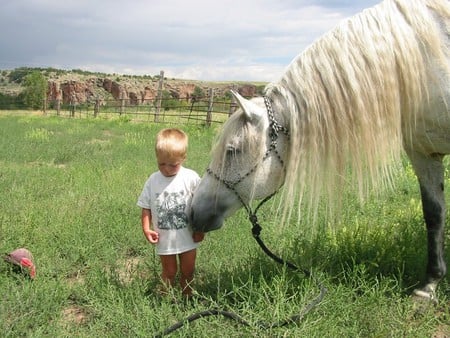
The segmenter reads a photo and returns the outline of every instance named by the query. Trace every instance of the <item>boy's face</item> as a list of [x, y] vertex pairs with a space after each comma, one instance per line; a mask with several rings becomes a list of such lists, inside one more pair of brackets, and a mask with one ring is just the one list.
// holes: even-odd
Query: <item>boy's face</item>
[[157, 157], [158, 167], [160, 171], [164, 176], [168, 177], [175, 176], [178, 172], [179, 171], [184, 160], [184, 158], [180, 157], [169, 157], [158, 153]]

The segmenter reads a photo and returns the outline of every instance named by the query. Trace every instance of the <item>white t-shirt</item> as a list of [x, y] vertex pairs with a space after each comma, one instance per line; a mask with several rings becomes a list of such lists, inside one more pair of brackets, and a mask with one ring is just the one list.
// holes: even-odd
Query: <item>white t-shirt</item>
[[142, 192], [138, 199], [137, 205], [142, 208], [151, 210], [153, 229], [159, 233], [159, 240], [157, 244], [157, 255], [166, 255], [179, 254], [196, 248], [198, 244], [193, 241], [191, 228], [188, 224], [186, 209], [194, 190], [200, 179], [199, 175], [193, 170], [181, 167], [179, 171], [175, 176], [167, 177], [163, 175], [160, 171], [153, 173], [148, 179], [145, 184]]

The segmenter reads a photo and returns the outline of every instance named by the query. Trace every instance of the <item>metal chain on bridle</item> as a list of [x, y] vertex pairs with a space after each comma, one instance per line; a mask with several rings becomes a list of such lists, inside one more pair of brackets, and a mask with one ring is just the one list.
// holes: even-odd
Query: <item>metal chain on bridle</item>
[[[273, 197], [277, 192], [277, 190], [259, 202], [254, 211], [249, 204], [244, 201], [235, 187], [245, 179], [255, 172], [259, 165], [259, 162], [251, 169], [235, 181], [231, 182], [223, 179], [209, 168], [205, 171], [217, 180], [235, 194], [248, 213], [248, 217], [252, 225], [252, 234], [255, 239], [261, 248], [267, 255], [278, 263], [286, 266], [295, 271], [301, 272], [307, 277], [311, 277], [310, 271], [299, 267], [292, 263], [284, 260], [273, 253], [264, 243], [260, 236], [262, 228], [258, 220], [257, 213], [261, 206]], [[270, 99], [264, 95], [264, 99], [269, 121], [269, 129], [270, 144], [261, 161], [264, 162], [273, 152], [282, 166], [285, 171], [286, 166], [277, 149], [279, 133], [282, 132], [288, 139], [290, 136], [289, 130], [283, 126], [276, 120]], [[156, 335], [153, 337], [161, 337], [174, 331], [180, 328], [186, 323], [191, 322], [204, 317], [220, 315], [233, 320], [245, 326], [250, 326], [252, 325], [239, 316], [232, 312], [218, 309], [208, 309], [194, 314], [166, 329], [162, 334]], [[282, 327], [299, 321], [310, 311], [322, 301], [327, 291], [320, 281], [314, 279], [320, 290], [319, 295], [308, 304], [300, 313], [280, 322], [274, 323], [266, 323], [260, 322], [258, 326], [264, 329]]]
[[[273, 152], [282, 166], [285, 171], [286, 168], [283, 160], [278, 152], [277, 147], [279, 132], [281, 132], [288, 138], [290, 137], [289, 130], [285, 127], [279, 124], [275, 118], [271, 102], [268, 97], [264, 96], [264, 100], [268, 116], [270, 129], [269, 134], [270, 140], [270, 144], [262, 158], [261, 162], [264, 162], [270, 155]], [[275, 195], [276, 191], [261, 201], [253, 213], [250, 205], [246, 204], [238, 192], [235, 187], [255, 172], [259, 165], [259, 163], [257, 163], [246, 173], [233, 182], [225, 180], [215, 173], [209, 168], [205, 169], [207, 173], [212, 176], [235, 194], [250, 216], [251, 215], [256, 217], [256, 213], [260, 206], [262, 205], [274, 195]]]

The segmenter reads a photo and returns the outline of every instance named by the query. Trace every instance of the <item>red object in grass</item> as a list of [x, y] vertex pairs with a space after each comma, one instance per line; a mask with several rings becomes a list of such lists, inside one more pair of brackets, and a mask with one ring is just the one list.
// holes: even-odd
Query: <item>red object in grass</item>
[[36, 274], [36, 271], [35, 266], [33, 261], [33, 257], [30, 251], [24, 248], [19, 248], [6, 255], [5, 255], [4, 259], [8, 262], [21, 267], [28, 269], [31, 278], [34, 279]]

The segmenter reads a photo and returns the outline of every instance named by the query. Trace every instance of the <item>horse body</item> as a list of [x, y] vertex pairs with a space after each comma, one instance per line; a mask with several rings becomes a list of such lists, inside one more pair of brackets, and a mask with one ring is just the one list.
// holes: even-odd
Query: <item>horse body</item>
[[[450, 5], [446, 0], [387, 0], [346, 21], [313, 44], [293, 61], [280, 80], [266, 86], [266, 102], [260, 98], [247, 100], [234, 93], [240, 108], [224, 125], [213, 152], [212, 160], [193, 197], [190, 216], [194, 229], [208, 231], [220, 228], [224, 219], [241, 207], [249, 204], [253, 199], [261, 199], [276, 192], [282, 184], [286, 219], [289, 218], [296, 196], [298, 204], [316, 212], [319, 198], [327, 196], [332, 210], [333, 202], [348, 182], [354, 182], [360, 197], [364, 198], [374, 187], [391, 180], [393, 161], [398, 160], [403, 148], [411, 160], [420, 184], [424, 216], [428, 232], [428, 260], [426, 286], [416, 294], [431, 298], [439, 281], [447, 273], [444, 258], [444, 233], [445, 213], [443, 156], [450, 153]], [[290, 133], [278, 133], [279, 126], [285, 127]]]

